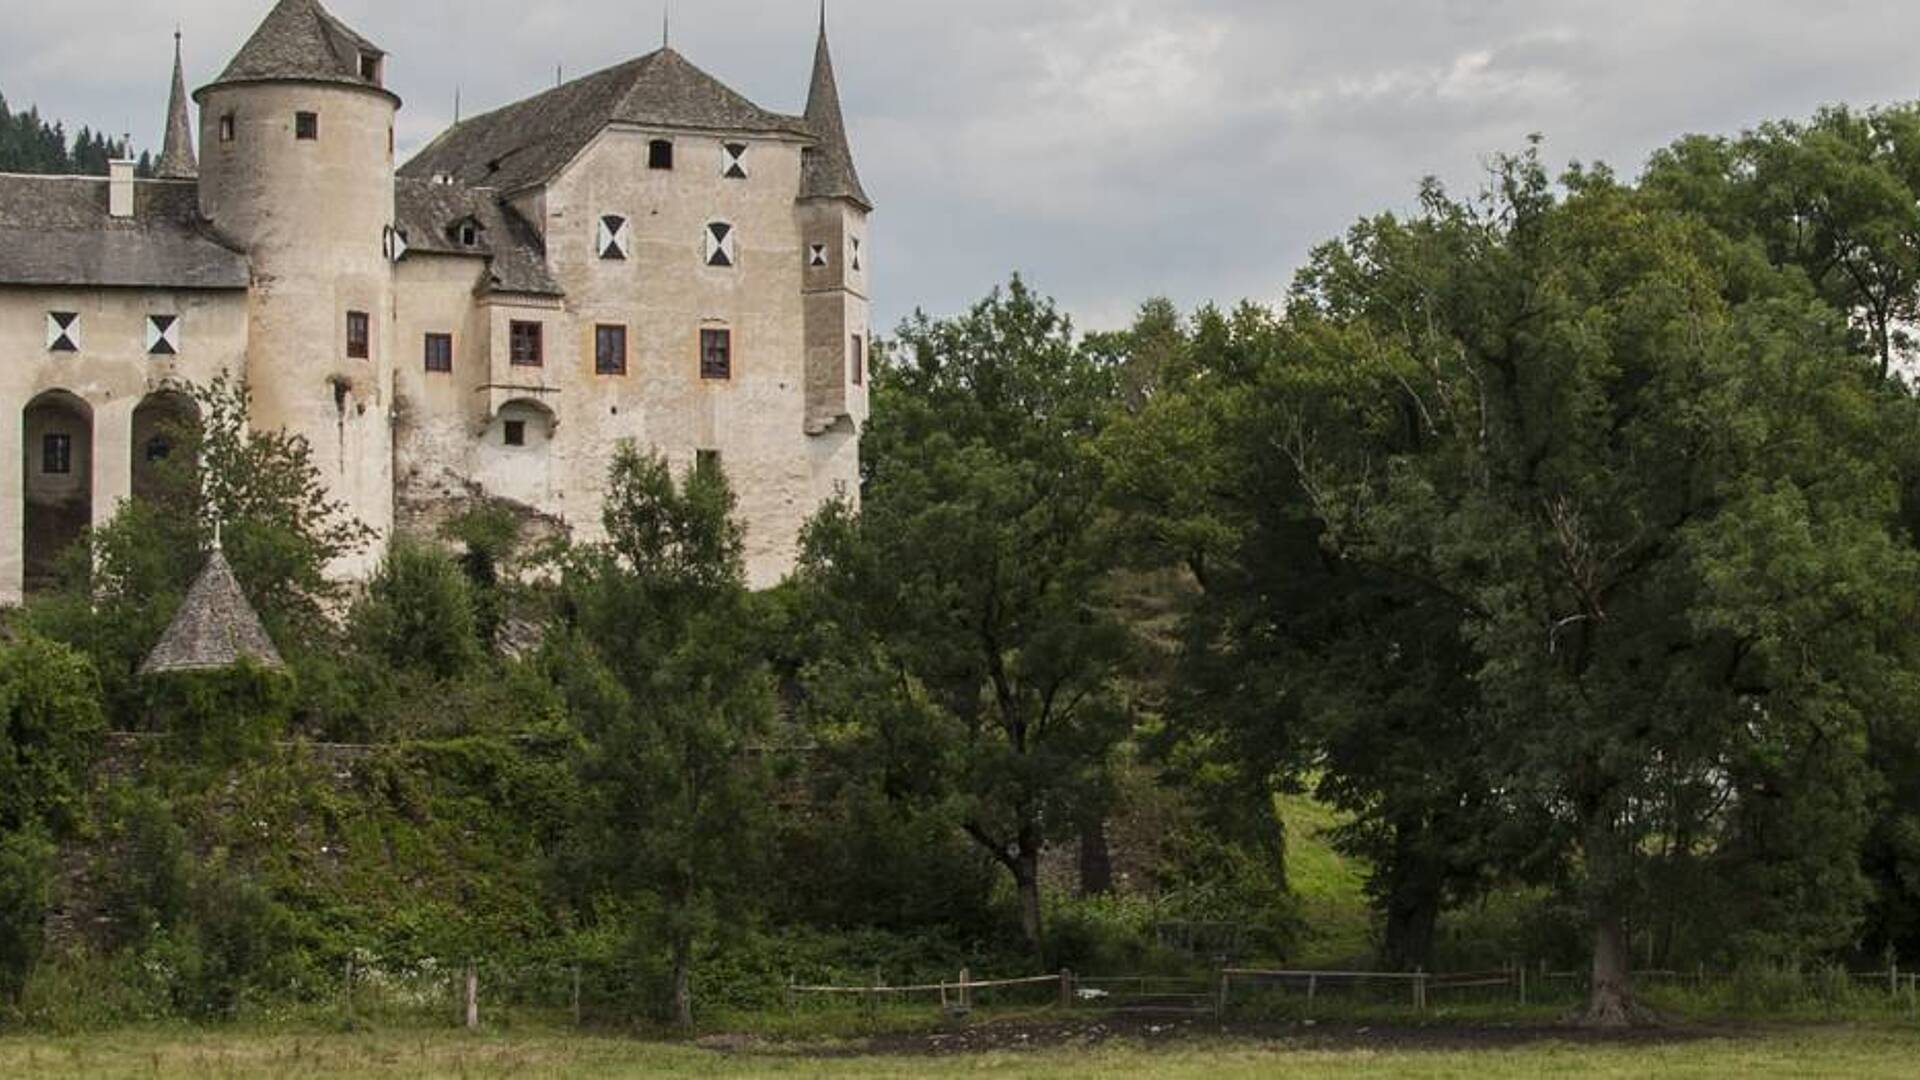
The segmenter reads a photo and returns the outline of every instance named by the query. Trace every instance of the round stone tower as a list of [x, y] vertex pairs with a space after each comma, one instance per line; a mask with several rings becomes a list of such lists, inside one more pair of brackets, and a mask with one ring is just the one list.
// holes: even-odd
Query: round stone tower
[[[400, 100], [384, 87], [385, 53], [333, 17], [315, 0], [280, 0], [218, 79], [194, 94], [201, 110], [200, 203], [202, 213], [225, 239], [247, 252], [252, 269], [247, 377], [253, 397], [251, 419], [256, 430], [282, 429], [307, 439], [331, 498], [384, 539], [391, 532], [393, 512], [392, 458], [394, 189], [393, 127]], [[333, 570], [341, 576], [364, 576], [384, 542]]]

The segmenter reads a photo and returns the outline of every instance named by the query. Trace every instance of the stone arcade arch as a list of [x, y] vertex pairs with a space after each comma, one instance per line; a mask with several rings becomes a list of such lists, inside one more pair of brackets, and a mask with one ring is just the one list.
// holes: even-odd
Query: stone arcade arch
[[23, 511], [25, 588], [29, 592], [44, 590], [54, 582], [60, 556], [83, 537], [92, 522], [93, 482], [93, 410], [82, 398], [66, 390], [49, 390], [33, 398], [23, 410]]
[[199, 406], [187, 392], [173, 388], [164, 388], [146, 396], [134, 411], [131, 424], [131, 493], [135, 499], [151, 499], [158, 493], [161, 480], [160, 469], [199, 428], [201, 417]]

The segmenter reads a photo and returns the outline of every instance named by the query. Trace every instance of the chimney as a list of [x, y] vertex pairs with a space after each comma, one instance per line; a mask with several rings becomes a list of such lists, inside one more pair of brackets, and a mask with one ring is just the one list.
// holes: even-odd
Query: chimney
[[134, 160], [113, 160], [109, 164], [109, 206], [110, 216], [116, 219], [131, 219], [134, 215], [134, 179], [136, 164]]

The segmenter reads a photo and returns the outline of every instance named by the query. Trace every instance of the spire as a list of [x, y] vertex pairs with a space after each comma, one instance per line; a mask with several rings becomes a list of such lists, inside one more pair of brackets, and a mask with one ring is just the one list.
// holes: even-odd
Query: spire
[[180, 30], [175, 29], [175, 54], [162, 153], [155, 167], [155, 174], [161, 179], [193, 179], [197, 177], [197, 166], [183, 70]]
[[140, 669], [142, 675], [221, 670], [246, 660], [269, 670], [284, 670], [285, 664], [253, 606], [248, 602], [221, 548], [217, 543], [163, 635]]
[[851, 201], [870, 211], [873, 205], [861, 185], [848, 141], [827, 34], [825, 2], [822, 0], [820, 28], [805, 120], [816, 143], [805, 156], [800, 198], [839, 198]]

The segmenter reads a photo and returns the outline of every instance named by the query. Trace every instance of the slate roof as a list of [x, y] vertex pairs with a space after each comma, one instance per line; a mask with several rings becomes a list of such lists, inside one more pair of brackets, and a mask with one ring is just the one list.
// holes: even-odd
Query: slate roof
[[136, 181], [133, 218], [117, 220], [109, 215], [107, 179], [0, 174], [0, 285], [142, 287], [197, 289], [246, 289], [251, 281], [246, 257], [216, 242], [200, 217], [196, 184], [176, 181]]
[[873, 206], [860, 181], [848, 140], [823, 16], [817, 47], [805, 119], [816, 141], [814, 146], [804, 152], [800, 198], [845, 198], [871, 212]]
[[669, 47], [577, 79], [513, 105], [463, 121], [444, 132], [399, 170], [402, 176], [427, 179], [443, 174], [470, 186], [491, 188], [509, 194], [549, 181], [610, 123], [623, 122], [654, 128], [813, 136], [804, 119], [766, 111], [699, 69]]
[[223, 670], [245, 659], [271, 669], [284, 670], [285, 664], [252, 605], [248, 602], [222, 551], [216, 546], [164, 634], [141, 668], [141, 675]]
[[[482, 257], [489, 261], [488, 291], [554, 296], [563, 292], [548, 270], [543, 243], [535, 230], [514, 211], [501, 203], [497, 192], [454, 184], [402, 177], [396, 180], [396, 217], [411, 252]], [[472, 248], [459, 243], [458, 225], [471, 218], [479, 227], [479, 242]]]
[[386, 55], [384, 51], [339, 21], [316, 0], [279, 0], [216, 81], [196, 92], [196, 99], [212, 87], [240, 83], [283, 81], [318, 82], [366, 87], [392, 96], [388, 90], [360, 75], [360, 54]]
[[180, 35], [176, 31], [174, 63], [162, 153], [155, 166], [155, 176], [166, 179], [191, 179], [197, 177], [198, 172], [183, 72]]

